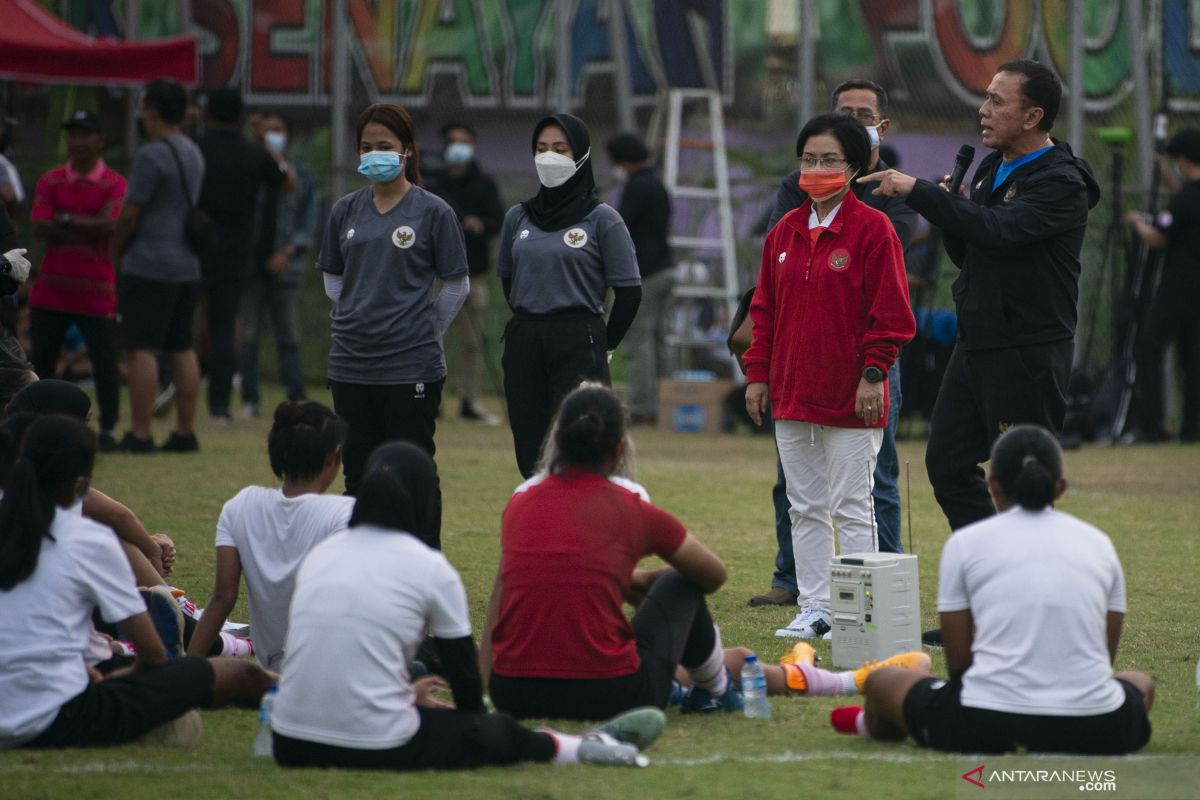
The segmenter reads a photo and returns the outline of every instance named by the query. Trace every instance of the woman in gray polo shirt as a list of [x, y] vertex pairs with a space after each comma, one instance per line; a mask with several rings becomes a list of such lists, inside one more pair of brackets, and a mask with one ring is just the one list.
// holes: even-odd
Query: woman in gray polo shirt
[[[350, 424], [343, 455], [347, 493], [355, 495], [368, 454], [382, 442], [397, 440], [411, 441], [433, 456], [436, 415], [446, 374], [442, 337], [469, 291], [468, 270], [463, 233], [450, 206], [420, 186], [419, 156], [412, 119], [401, 106], [375, 103], [363, 111], [357, 122], [361, 172], [372, 184], [340, 199], [333, 207], [316, 267], [324, 273], [326, 292], [333, 301], [331, 346], [328, 371], [335, 411]], [[444, 281], [440, 294], [433, 295], [434, 278]]]
[[[508, 210], [501, 233], [497, 272], [514, 315], [505, 329], [503, 359], [504, 385], [518, 468], [526, 479], [534, 474], [545, 434], [562, 398], [584, 380], [610, 381], [607, 352], [614, 350], [634, 320], [641, 295], [641, 281], [632, 240], [620, 215], [597, 198], [590, 157], [590, 136], [583, 122], [570, 114], [559, 114], [542, 119], [533, 130], [534, 165], [541, 185], [538, 194]], [[613, 288], [614, 300], [607, 324], [602, 316], [606, 289]]]

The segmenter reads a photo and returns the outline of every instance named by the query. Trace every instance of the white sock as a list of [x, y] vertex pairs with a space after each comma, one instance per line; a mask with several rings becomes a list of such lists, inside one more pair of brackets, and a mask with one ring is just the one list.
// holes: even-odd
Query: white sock
[[553, 761], [560, 764], [572, 764], [579, 763], [578, 752], [583, 737], [567, 734], [547, 728], [542, 728], [538, 731], [548, 735], [555, 741], [556, 751]]
[[870, 738], [870, 734], [865, 721], [865, 710], [859, 712], [856, 718], [855, 723], [857, 735], [863, 737]]
[[251, 640], [229, 634], [222, 631], [219, 635], [222, 645], [221, 655], [225, 656], [240, 657], [253, 655], [253, 648]]
[[724, 656], [720, 632], [718, 627], [714, 623], [714, 648], [706, 660], [701, 665], [687, 669], [694, 684], [709, 691], [715, 697], [723, 696], [728, 687], [727, 672], [724, 661]]
[[847, 695], [855, 695], [859, 693], [855, 677], [855, 671], [845, 671], [837, 674], [842, 684], [840, 694]]

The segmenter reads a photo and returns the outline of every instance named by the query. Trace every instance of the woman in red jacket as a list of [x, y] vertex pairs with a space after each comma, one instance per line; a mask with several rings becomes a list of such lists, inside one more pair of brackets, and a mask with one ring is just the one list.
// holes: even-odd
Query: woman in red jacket
[[750, 311], [754, 338], [744, 358], [747, 374], [746, 408], [757, 424], [770, 403], [775, 425], [776, 441], [787, 484], [801, 613], [776, 635], [804, 638], [820, 637], [831, 628], [828, 566], [834, 552], [833, 535], [836, 526], [842, 553], [876, 551], [877, 541], [871, 498], [873, 474], [890, 403], [885, 377], [899, 350], [916, 333], [907, 293], [902, 247], [886, 215], [861, 203], [849, 189], [849, 181], [865, 171], [871, 148], [866, 129], [850, 117], [827, 114], [806, 123], [796, 143], [801, 167], [800, 186], [811, 199], [782, 218], [766, 239], [758, 283]]

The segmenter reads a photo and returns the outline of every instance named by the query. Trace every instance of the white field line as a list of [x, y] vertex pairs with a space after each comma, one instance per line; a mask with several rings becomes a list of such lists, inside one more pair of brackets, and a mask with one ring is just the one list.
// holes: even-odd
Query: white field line
[[[822, 761], [859, 761], [889, 763], [919, 763], [950, 762], [973, 757], [969, 754], [944, 754], [929, 752], [906, 753], [902, 752], [890, 753], [847, 751], [820, 751], [822, 752], [732, 755], [718, 754], [694, 758], [677, 758], [655, 759], [651, 752], [651, 766], [675, 767], [682, 766], [687, 767], [722, 764], [795, 763]], [[201, 762], [178, 764], [163, 764], [129, 760], [50, 765], [28, 763], [0, 764], [0, 775], [25, 773], [48, 774], [201, 774], [228, 771], [228, 765], [209, 762]], [[1134, 762], [1178, 759], [1185, 757], [1181, 754], [1124, 755], [1121, 761]], [[1023, 755], [1029, 759], [1061, 759], [1065, 756], [1049, 755]], [[264, 760], [264, 766], [271, 765], [269, 761]]]

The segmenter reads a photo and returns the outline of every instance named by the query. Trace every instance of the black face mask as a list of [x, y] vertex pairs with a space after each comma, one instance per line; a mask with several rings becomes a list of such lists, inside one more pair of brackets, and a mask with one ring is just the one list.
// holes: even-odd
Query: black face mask
[[136, 121], [137, 131], [139, 137], [144, 140], [150, 138], [142, 118], [138, 117]]

